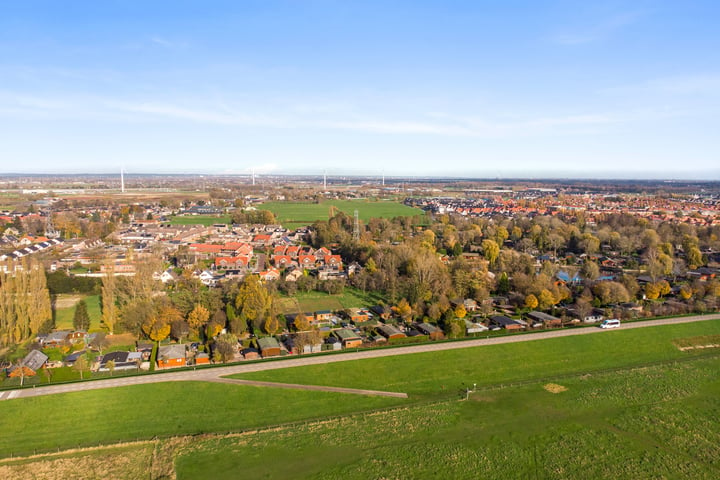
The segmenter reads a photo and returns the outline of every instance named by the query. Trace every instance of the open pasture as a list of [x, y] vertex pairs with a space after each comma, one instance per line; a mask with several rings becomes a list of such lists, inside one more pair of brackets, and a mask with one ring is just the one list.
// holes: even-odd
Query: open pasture
[[547, 390], [542, 382], [514, 387], [479, 390], [469, 395], [469, 400], [455, 400], [366, 415], [346, 417], [335, 421], [283, 428], [247, 435], [201, 440], [176, 459], [178, 479], [188, 479], [206, 475], [216, 478], [234, 478], [238, 471], [253, 478], [314, 478], [323, 479], [410, 478], [497, 479], [542, 478], [614, 479], [621, 478], [675, 478], [714, 479], [719, 475], [720, 431], [716, 428], [720, 409], [719, 361], [718, 357], [594, 375], [580, 375], [562, 380], [562, 389]]
[[279, 223], [285, 226], [295, 226], [308, 225], [318, 220], [326, 220], [336, 213], [342, 211], [350, 217], [354, 216], [354, 211], [358, 210], [359, 219], [366, 222], [372, 218], [392, 218], [402, 216], [415, 216], [424, 214], [422, 210], [406, 206], [401, 203], [393, 201], [371, 200], [327, 200], [320, 203], [298, 202], [267, 202], [257, 208], [269, 210], [276, 216]]

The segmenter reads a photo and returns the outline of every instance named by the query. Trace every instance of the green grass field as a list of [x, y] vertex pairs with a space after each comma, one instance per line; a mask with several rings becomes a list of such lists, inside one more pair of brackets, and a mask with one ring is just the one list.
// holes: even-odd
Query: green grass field
[[716, 428], [720, 419], [720, 358], [705, 359], [597, 375], [580, 375], [553, 385], [538, 383], [517, 387], [478, 391], [470, 395], [468, 401], [457, 400], [370, 415], [347, 417], [335, 422], [288, 428], [237, 437], [213, 438], [196, 443], [176, 459], [178, 478], [236, 478], [237, 471], [250, 478], [345, 479], [391, 478], [513, 479], [524, 478], [555, 479], [681, 478], [714, 479], [720, 475], [720, 429]]
[[572, 374], [682, 358], [698, 354], [699, 351], [681, 352], [673, 343], [673, 339], [720, 333], [720, 320], [628, 330], [605, 331], [595, 334], [436, 352], [300, 367], [243, 374], [235, 377], [247, 379], [396, 391], [429, 398], [443, 395], [444, 390], [475, 383], [482, 385], [521, 381], [558, 375]]
[[170, 223], [173, 225], [203, 225], [207, 226], [215, 224], [228, 224], [230, 221], [230, 216], [228, 215], [213, 216], [207, 215], [197, 215], [193, 216], [175, 216], [170, 219]]
[[[92, 332], [102, 330], [100, 322], [102, 317], [101, 308], [101, 301], [99, 295], [93, 295], [84, 297], [88, 308], [88, 312], [91, 322], [89, 331]], [[73, 330], [73, 317], [75, 312], [76, 306], [70, 306], [68, 307], [55, 309], [55, 328], [61, 330]], [[61, 300], [66, 295], [58, 295], [58, 300]]]
[[299, 202], [269, 202], [262, 204], [259, 208], [269, 210], [274, 213], [279, 222], [284, 226], [294, 227], [307, 225], [319, 220], [327, 220], [330, 216], [331, 207], [343, 212], [352, 217], [355, 210], [358, 210], [359, 218], [366, 222], [372, 218], [390, 218], [402, 216], [415, 216], [424, 214], [422, 210], [406, 206], [398, 202], [390, 201], [348, 200], [326, 200], [319, 204]]
[[[239, 435], [188, 438], [176, 451], [178, 478], [234, 478], [240, 472], [253, 478], [649, 478], [718, 478], [720, 443], [720, 356], [696, 352], [680, 352], [676, 346], [678, 339], [720, 334], [720, 320], [603, 332], [597, 334], [269, 371], [241, 375], [248, 378], [408, 392], [408, 400], [194, 382], [157, 384], [1, 401], [0, 456], [155, 437], [226, 432], [303, 421], [296, 425]], [[462, 402], [464, 389], [477, 382], [479, 390]], [[392, 406], [402, 408], [363, 415], [359, 412]], [[544, 389], [548, 382], [562, 386], [553, 393]], [[307, 424], [304, 420], [341, 417]]]
[[373, 306], [386, 299], [373, 292], [364, 292], [354, 288], [346, 287], [341, 295], [332, 295], [322, 292], [313, 291], [309, 292], [299, 292], [291, 297], [280, 297], [280, 304], [281, 311], [285, 314], [303, 312], [312, 312], [326, 310], [338, 311], [347, 308], [359, 308]]
[[148, 438], [209, 432], [226, 432], [330, 415], [338, 415], [397, 404], [404, 399], [369, 397], [320, 392], [282, 390], [200, 382], [169, 382], [150, 385], [142, 385], [3, 401], [0, 405], [0, 456], [31, 454], [34, 450], [47, 451]]

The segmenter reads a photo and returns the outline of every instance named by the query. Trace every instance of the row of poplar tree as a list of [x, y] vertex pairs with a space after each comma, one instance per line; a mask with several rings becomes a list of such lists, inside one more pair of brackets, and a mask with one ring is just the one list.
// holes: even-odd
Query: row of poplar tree
[[45, 272], [41, 264], [33, 262], [11, 262], [4, 263], [0, 269], [0, 344], [20, 343], [36, 335], [47, 327], [47, 323], [52, 322], [52, 313], [50, 297], [47, 286]]

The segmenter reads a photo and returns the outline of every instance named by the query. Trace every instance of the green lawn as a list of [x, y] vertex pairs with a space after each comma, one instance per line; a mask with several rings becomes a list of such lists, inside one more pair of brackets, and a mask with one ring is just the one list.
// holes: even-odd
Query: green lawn
[[243, 374], [235, 377], [258, 380], [396, 391], [429, 398], [443, 395], [446, 390], [474, 383], [481, 385], [522, 381], [551, 376], [613, 368], [688, 357], [702, 351], [682, 352], [672, 343], [674, 339], [720, 333], [720, 320], [628, 330], [607, 331], [594, 334], [417, 354], [283, 369]]
[[[93, 295], [84, 297], [88, 308], [88, 312], [91, 322], [89, 332], [100, 331], [102, 330], [100, 323], [102, 317], [101, 308], [101, 300], [99, 295]], [[73, 317], [75, 312], [76, 306], [72, 306], [70, 307], [62, 308], [55, 310], [55, 328], [61, 330], [73, 330]], [[63, 295], [59, 295], [58, 297], [63, 297]]]
[[325, 310], [337, 311], [347, 308], [360, 308], [375, 305], [386, 299], [374, 292], [366, 292], [350, 287], [346, 287], [341, 295], [332, 295], [322, 292], [313, 291], [309, 292], [299, 292], [291, 297], [280, 297], [280, 304], [283, 313], [311, 312]]
[[215, 224], [226, 224], [230, 223], [230, 216], [228, 215], [213, 216], [209, 215], [192, 215], [187, 216], [175, 216], [170, 219], [170, 223], [173, 225], [203, 225], [207, 226]]
[[197, 441], [176, 459], [177, 478], [237, 478], [238, 472], [249, 478], [342, 479], [392, 478], [513, 479], [523, 478], [556, 479], [680, 478], [713, 479], [720, 477], [720, 431], [717, 427], [720, 421], [720, 358], [705, 359], [597, 375], [577, 376], [560, 382], [560, 393], [552, 393], [544, 382], [517, 387], [472, 392], [467, 402], [457, 400], [364, 416], [344, 417], [341, 421], [282, 429], [238, 437], [215, 438]]
[[0, 420], [0, 457], [31, 453], [35, 450], [44, 451], [165, 436], [209, 432], [226, 432], [330, 415], [337, 415], [402, 403], [403, 399], [368, 397], [321, 392], [283, 390], [200, 382], [168, 382], [150, 385], [142, 385], [2, 401]]
[[318, 220], [328, 220], [332, 207], [352, 217], [357, 209], [359, 217], [365, 223], [372, 218], [390, 218], [402, 216], [415, 216], [425, 214], [422, 210], [406, 206], [401, 203], [393, 201], [351, 200], [326, 200], [319, 204], [304, 202], [267, 202], [258, 207], [273, 212], [280, 223], [284, 226], [301, 226], [310, 224]]

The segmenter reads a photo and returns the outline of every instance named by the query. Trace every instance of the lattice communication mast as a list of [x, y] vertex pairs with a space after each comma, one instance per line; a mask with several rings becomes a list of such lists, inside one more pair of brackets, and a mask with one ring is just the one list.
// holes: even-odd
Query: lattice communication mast
[[354, 210], [354, 216], [353, 237], [354, 242], [358, 242], [360, 238], [359, 218], [359, 214], [358, 210]]

